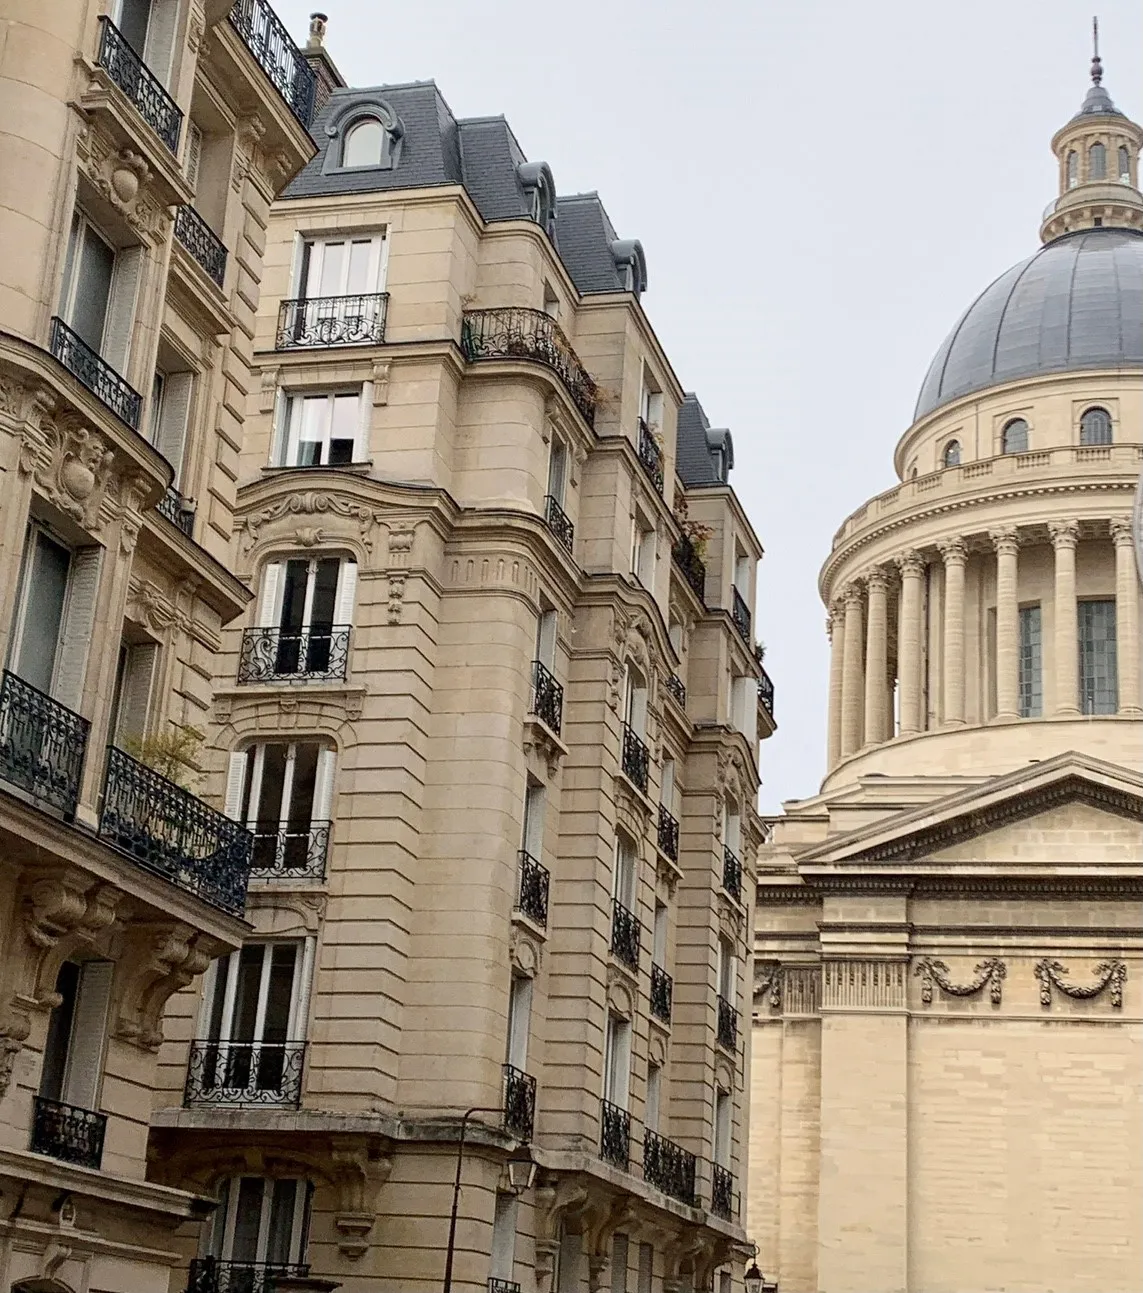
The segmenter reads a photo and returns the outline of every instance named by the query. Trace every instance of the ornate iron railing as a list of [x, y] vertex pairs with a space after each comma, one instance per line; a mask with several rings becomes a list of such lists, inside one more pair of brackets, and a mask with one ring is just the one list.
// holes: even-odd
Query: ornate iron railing
[[668, 811], [664, 805], [660, 804], [658, 813], [657, 834], [658, 848], [672, 861], [677, 862], [679, 850], [679, 824], [676, 818]]
[[720, 1045], [733, 1052], [737, 1051], [738, 1028], [738, 1013], [729, 1001], [720, 994], [717, 998], [717, 1040]]
[[549, 871], [526, 851], [520, 850], [518, 856], [518, 881], [516, 909], [543, 928], [547, 927], [550, 879]]
[[178, 208], [174, 224], [175, 237], [214, 283], [221, 289], [224, 284], [227, 255], [226, 247], [215, 233], [191, 205], [183, 205]]
[[674, 698], [680, 706], [685, 707], [687, 694], [685, 685], [677, 674], [670, 674], [666, 680], [665, 687], [668, 694]]
[[593, 425], [598, 390], [557, 322], [542, 310], [520, 307], [504, 307], [466, 311], [462, 320], [461, 347], [468, 361], [503, 359], [527, 359], [539, 362], [554, 372], [560, 379], [571, 399], [589, 425]]
[[517, 1282], [498, 1278], [490, 1277], [488, 1281], [488, 1293], [520, 1293], [521, 1285]]
[[690, 1206], [694, 1206], [696, 1187], [696, 1156], [674, 1142], [649, 1130], [645, 1130], [643, 1142], [643, 1173], [645, 1181], [669, 1196]]
[[724, 890], [737, 901], [742, 901], [742, 863], [736, 854], [728, 847], [724, 846], [723, 855], [723, 873], [722, 882]]
[[116, 747], [109, 747], [98, 835], [142, 866], [222, 910], [240, 916], [244, 912], [252, 839], [248, 830]]
[[52, 355], [84, 386], [90, 391], [113, 413], [132, 429], [138, 431], [143, 398], [61, 319], [55, 316], [51, 321], [50, 348]]
[[543, 663], [537, 660], [533, 662], [532, 694], [530, 712], [540, 718], [551, 731], [557, 735], [561, 733], [562, 717], [563, 689]]
[[117, 87], [131, 100], [148, 126], [155, 132], [172, 153], [177, 154], [183, 114], [171, 96], [108, 17], [101, 16], [101, 35], [97, 61]]
[[186, 1293], [276, 1293], [278, 1278], [306, 1278], [309, 1274], [309, 1264], [257, 1263], [222, 1260], [212, 1257], [191, 1259]]
[[774, 718], [774, 685], [766, 670], [762, 667], [758, 687], [760, 700], [770, 717]]
[[329, 822], [324, 821], [298, 827], [280, 827], [275, 824], [254, 827], [250, 877], [267, 880], [308, 879], [323, 879], [325, 875], [331, 827]]
[[751, 613], [743, 597], [737, 588], [732, 588], [732, 600], [731, 617], [735, 627], [749, 647], [751, 643]]
[[30, 1150], [61, 1161], [96, 1169], [100, 1168], [107, 1121], [105, 1114], [52, 1100], [36, 1095], [33, 1099], [33, 1114]]
[[649, 753], [648, 748], [641, 738], [628, 724], [624, 722], [622, 730], [622, 769], [624, 773], [641, 792], [646, 792], [648, 783], [649, 767]]
[[611, 950], [619, 960], [633, 970], [638, 971], [641, 940], [641, 924], [635, 915], [624, 905], [616, 899], [613, 903], [613, 912], [611, 942]]
[[0, 778], [20, 788], [39, 800], [59, 810], [69, 819], [73, 816], [78, 799], [90, 723], [6, 669], [0, 676]]
[[706, 570], [705, 565], [699, 557], [689, 536], [682, 534], [672, 549], [672, 557], [686, 581], [701, 602], [705, 603], [705, 586]]
[[388, 292], [330, 297], [299, 298], [281, 301], [276, 344], [276, 349], [325, 348], [382, 344], [384, 340], [388, 300]]
[[306, 1041], [266, 1042], [196, 1040], [191, 1042], [183, 1103], [188, 1107], [216, 1105], [268, 1105], [297, 1107], [300, 1102]]
[[556, 499], [549, 494], [544, 500], [545, 514], [545, 519], [549, 528], [568, 553], [572, 555], [574, 540], [574, 526]]
[[628, 1170], [630, 1157], [630, 1113], [606, 1100], [601, 1100], [601, 1122], [600, 1157], [605, 1161], [624, 1170]]
[[509, 1064], [503, 1066], [503, 1127], [523, 1140], [529, 1140], [532, 1136], [534, 1125], [536, 1094], [536, 1078]]
[[646, 421], [639, 418], [638, 457], [643, 467], [658, 493], [662, 496], [664, 489], [664, 475], [663, 452]]
[[729, 1170], [716, 1164], [712, 1164], [711, 1213], [725, 1220], [731, 1220], [734, 1208], [734, 1178]]
[[169, 487], [156, 506], [156, 511], [188, 537], [192, 537], [195, 512], [194, 506], [173, 487]]
[[313, 120], [316, 86], [315, 75], [266, 0], [236, 0], [228, 19], [257, 62], [300, 123], [308, 129]]
[[662, 967], [653, 963], [651, 969], [650, 996], [650, 1013], [664, 1023], [671, 1023], [673, 998], [673, 979]]
[[315, 679], [336, 680], [345, 678], [347, 671], [350, 626], [323, 626], [288, 632], [276, 627], [247, 628], [243, 632], [237, 678], [238, 683], [277, 681], [284, 679]]

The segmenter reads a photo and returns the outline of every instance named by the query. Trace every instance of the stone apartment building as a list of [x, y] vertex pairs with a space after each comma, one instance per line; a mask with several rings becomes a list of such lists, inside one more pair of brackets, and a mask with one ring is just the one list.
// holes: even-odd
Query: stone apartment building
[[210, 1205], [180, 1183], [161, 1184], [147, 1174], [148, 1133], [164, 1001], [245, 941], [243, 910], [251, 841], [246, 831], [157, 768], [156, 743], [175, 754], [187, 728], [206, 725], [224, 626], [244, 612], [250, 593], [231, 571], [230, 548], [269, 202], [310, 156], [314, 76], [262, 0], [0, 0], [0, 665], [0, 1287], [43, 1292], [167, 1293], [182, 1230], [196, 1227]]
[[[168, 1002], [151, 1141], [151, 1178], [221, 1200], [213, 1221], [183, 1247], [191, 1290], [256, 1289], [307, 1275], [352, 1289], [434, 1289], [442, 1286], [459, 1137], [466, 1134], [452, 1285], [498, 1293], [727, 1288], [748, 1253], [740, 1209], [746, 1171], [748, 1057], [741, 1017], [750, 968], [758, 741], [774, 731], [773, 693], [754, 640], [754, 572], [762, 547], [729, 482], [734, 444], [682, 387], [642, 305], [648, 272], [640, 243], [618, 237], [597, 194], [560, 195], [548, 165], [527, 159], [502, 117], [457, 120], [433, 82], [349, 89], [323, 51], [324, 19], [316, 17], [307, 54], [319, 72], [318, 152], [271, 211], [229, 567], [254, 598], [224, 629], [213, 665], [209, 797], [254, 835], [244, 942]], [[512, 1189], [522, 1143], [535, 1170], [532, 1184]]]

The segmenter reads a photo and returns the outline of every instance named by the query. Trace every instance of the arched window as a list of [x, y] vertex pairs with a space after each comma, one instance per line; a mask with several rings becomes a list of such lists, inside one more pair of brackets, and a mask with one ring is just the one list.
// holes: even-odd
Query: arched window
[[1015, 418], [1005, 425], [1002, 435], [1002, 452], [1006, 454], [1013, 453], [1022, 453], [1027, 451], [1029, 440], [1029, 426], [1023, 418]]
[[376, 166], [381, 164], [387, 143], [387, 134], [381, 122], [372, 116], [359, 120], [346, 131], [342, 153], [342, 166], [348, 168], [355, 167]]
[[1068, 189], [1074, 188], [1078, 183], [1078, 158], [1076, 152], [1073, 150], [1067, 154], [1066, 163], [1066, 185]]
[[1081, 417], [1080, 428], [1080, 445], [1108, 445], [1112, 443], [1112, 421], [1109, 413], [1103, 408], [1097, 406], [1087, 409]]
[[1089, 173], [1088, 178], [1093, 181], [1106, 179], [1106, 149], [1102, 143], [1096, 142], [1089, 147]]
[[1121, 183], [1130, 184], [1130, 159], [1129, 152], [1126, 146], [1120, 146], [1118, 149], [1118, 178]]
[[947, 468], [959, 465], [961, 461], [961, 446], [959, 440], [953, 439], [948, 442], [943, 450], [942, 459], [942, 465]]

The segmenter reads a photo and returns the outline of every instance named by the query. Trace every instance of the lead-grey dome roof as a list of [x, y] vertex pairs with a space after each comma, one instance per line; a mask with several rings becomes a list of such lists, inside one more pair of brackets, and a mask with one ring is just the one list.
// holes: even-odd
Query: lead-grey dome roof
[[1023, 377], [1090, 368], [1143, 368], [1143, 234], [1124, 229], [1096, 228], [1059, 237], [994, 281], [970, 306], [935, 355], [920, 390], [914, 420], [963, 395]]

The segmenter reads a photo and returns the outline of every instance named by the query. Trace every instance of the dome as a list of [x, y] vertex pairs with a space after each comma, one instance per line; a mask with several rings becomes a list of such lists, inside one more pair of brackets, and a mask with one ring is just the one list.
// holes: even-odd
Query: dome
[[936, 353], [922, 385], [914, 415], [914, 421], [960, 396], [1019, 378], [1093, 368], [1143, 368], [1143, 233], [1121, 228], [1093, 228], [1060, 237], [998, 278], [974, 301]]

